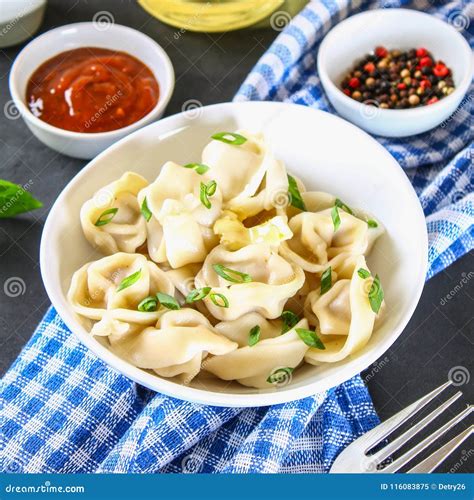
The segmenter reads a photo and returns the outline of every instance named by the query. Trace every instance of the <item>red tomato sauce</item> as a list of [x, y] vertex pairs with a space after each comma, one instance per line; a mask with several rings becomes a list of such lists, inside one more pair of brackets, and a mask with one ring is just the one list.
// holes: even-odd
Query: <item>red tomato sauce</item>
[[159, 85], [151, 70], [142, 62], [127, 53], [92, 47], [86, 47], [63, 52], [43, 63], [31, 76], [27, 86], [26, 97], [28, 107], [35, 116], [52, 125], [70, 131], [90, 133], [104, 132], [118, 129], [134, 123], [146, 115], [156, 106], [159, 96]]

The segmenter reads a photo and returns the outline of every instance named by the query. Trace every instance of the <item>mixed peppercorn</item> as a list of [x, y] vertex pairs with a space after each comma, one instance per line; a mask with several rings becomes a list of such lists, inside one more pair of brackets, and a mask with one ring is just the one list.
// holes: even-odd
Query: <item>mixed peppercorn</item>
[[387, 109], [403, 109], [432, 104], [455, 91], [451, 70], [441, 61], [435, 61], [431, 53], [424, 48], [412, 49], [407, 51], [395, 50], [388, 51], [385, 47], [380, 46], [375, 48], [373, 53], [367, 55], [356, 63], [354, 67], [341, 82], [341, 87], [343, 92], [357, 101]]

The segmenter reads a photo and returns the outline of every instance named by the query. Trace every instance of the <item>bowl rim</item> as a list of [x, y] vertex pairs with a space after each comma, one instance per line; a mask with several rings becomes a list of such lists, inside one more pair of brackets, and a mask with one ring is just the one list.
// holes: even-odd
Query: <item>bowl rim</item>
[[149, 373], [126, 362], [98, 342], [79, 325], [72, 310], [61, 305], [65, 298], [61, 289], [56, 287], [48, 265], [50, 233], [52, 232], [55, 218], [61, 213], [61, 203], [75, 187], [76, 183], [81, 182], [96, 165], [109, 154], [137, 135], [143, 133], [149, 127], [155, 128], [155, 135], [168, 134], [179, 129], [180, 121], [185, 112], [178, 113], [142, 128], [116, 142], [93, 159], [79, 172], [73, 177], [58, 196], [49, 213], [42, 234], [40, 248], [40, 269], [46, 292], [59, 315], [72, 333], [96, 355], [110, 367], [132, 380], [144, 386], [172, 397], [201, 404], [226, 407], [258, 407], [289, 402], [307, 397], [334, 387], [350, 379], [372, 364], [391, 346], [404, 330], [418, 303], [424, 286], [428, 263], [428, 238], [424, 214], [421, 205], [412, 185], [401, 167], [389, 152], [366, 132], [346, 120], [327, 112], [292, 103], [251, 101], [247, 102], [231, 102], [215, 104], [202, 107], [203, 113], [208, 109], [221, 111], [222, 115], [232, 114], [232, 109], [238, 107], [257, 107], [276, 108], [280, 111], [297, 106], [309, 113], [324, 115], [326, 119], [344, 123], [358, 133], [364, 134], [387, 159], [387, 168], [392, 168], [400, 180], [401, 186], [405, 186], [407, 196], [415, 202], [417, 212], [413, 216], [417, 222], [423, 262], [419, 269], [415, 291], [415, 299], [407, 309], [398, 325], [387, 338], [383, 339], [371, 355], [364, 353], [355, 360], [351, 360], [353, 365], [349, 371], [342, 366], [336, 375], [321, 382], [311, 382], [299, 387], [282, 388], [273, 392], [246, 394], [235, 394], [215, 392], [182, 385]]
[[325, 52], [332, 41], [333, 36], [347, 28], [356, 18], [375, 16], [390, 16], [401, 13], [404, 15], [423, 18], [420, 22], [426, 21], [428, 19], [433, 23], [441, 25], [451, 31], [452, 38], [456, 37], [462, 44], [470, 62], [469, 66], [465, 68], [465, 73], [459, 84], [451, 94], [430, 105], [426, 105], [413, 108], [403, 109], [385, 109], [377, 106], [377, 116], [394, 117], [405, 117], [414, 119], [418, 118], [422, 115], [430, 114], [443, 107], [449, 107], [457, 100], [461, 101], [467, 92], [471, 81], [474, 69], [474, 60], [471, 54], [471, 49], [466, 39], [453, 27], [444, 21], [427, 13], [415, 10], [399, 8], [391, 8], [389, 9], [375, 9], [359, 13], [351, 16], [342, 21], [332, 28], [324, 38], [319, 48], [317, 58], [318, 73], [324, 87], [328, 87], [333, 91], [341, 98], [345, 105], [350, 107], [355, 111], [359, 111], [362, 109], [373, 108], [373, 106], [353, 99], [342, 92], [329, 76], [326, 70]]
[[[167, 83], [165, 86], [162, 81], [148, 65], [139, 58], [138, 59], [150, 69], [158, 82], [160, 93], [156, 105], [144, 116], [138, 120], [124, 127], [104, 132], [77, 132], [64, 129], [50, 124], [35, 116], [25, 103], [25, 99], [19, 94], [17, 76], [18, 68], [28, 51], [34, 50], [37, 43], [48, 38], [55, 37], [59, 38], [58, 33], [74, 28], [80, 31], [94, 26], [94, 22], [79, 22], [56, 27], [42, 34], [30, 41], [20, 52], [15, 59], [9, 74], [9, 88], [12, 98], [22, 117], [43, 130], [67, 139], [78, 139], [91, 141], [96, 140], [110, 139], [118, 135], [127, 134], [148, 123], [151, 116], [159, 115], [166, 108], [173, 94], [175, 83], [175, 74], [171, 60], [161, 45], [149, 36], [139, 31], [124, 25], [114, 23], [106, 30], [117, 30], [122, 32], [122, 36], [136, 37], [152, 48], [164, 64]], [[43, 59], [32, 71], [30, 75], [42, 64], [53, 56]], [[75, 48], [97, 46], [85, 43]], [[131, 51], [120, 51], [136, 57]]]

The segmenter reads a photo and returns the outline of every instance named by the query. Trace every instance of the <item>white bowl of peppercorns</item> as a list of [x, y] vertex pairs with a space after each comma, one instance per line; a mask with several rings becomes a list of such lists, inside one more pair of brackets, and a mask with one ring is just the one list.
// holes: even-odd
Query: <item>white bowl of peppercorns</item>
[[453, 26], [425, 13], [404, 9], [378, 9], [351, 16], [333, 28], [321, 44], [318, 55], [318, 72], [327, 97], [339, 114], [372, 134], [390, 137], [402, 137], [419, 134], [434, 128], [448, 118], [461, 103], [470, 85], [473, 74], [473, 56], [469, 44]]

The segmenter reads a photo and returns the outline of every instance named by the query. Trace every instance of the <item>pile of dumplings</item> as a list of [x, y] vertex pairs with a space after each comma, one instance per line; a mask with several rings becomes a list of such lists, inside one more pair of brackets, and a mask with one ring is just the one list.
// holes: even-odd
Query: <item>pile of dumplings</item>
[[327, 193], [306, 190], [301, 181], [287, 173], [284, 163], [275, 158], [262, 135], [240, 131], [216, 133], [205, 147], [198, 163], [180, 165], [170, 161], [164, 164], [152, 184], [136, 173], [126, 172], [117, 180], [99, 190], [81, 207], [80, 218], [84, 236], [104, 257], [86, 264], [74, 273], [67, 298], [92, 335], [103, 337], [112, 352], [133, 365], [187, 385], [196, 377], [214, 377], [261, 389], [284, 386], [291, 381], [293, 371], [305, 363], [316, 365], [341, 361], [360, 349], [367, 343], [384, 306], [383, 290], [378, 276], [371, 274], [365, 259], [384, 230], [381, 222]]

